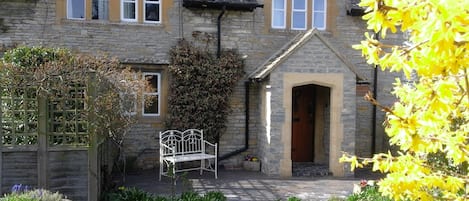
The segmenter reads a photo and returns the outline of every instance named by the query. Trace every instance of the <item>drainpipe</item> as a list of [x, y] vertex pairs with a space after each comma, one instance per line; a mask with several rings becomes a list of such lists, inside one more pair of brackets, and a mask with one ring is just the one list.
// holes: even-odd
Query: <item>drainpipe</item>
[[225, 4], [222, 8], [222, 10], [217, 19], [217, 40], [218, 38], [217, 45], [217, 58], [220, 58], [221, 54], [221, 19], [224, 14], [226, 10], [226, 6]]
[[244, 147], [219, 157], [219, 161], [220, 161], [224, 160], [248, 150], [249, 146], [249, 121], [250, 117], [249, 112], [249, 107], [250, 101], [249, 97], [250, 89], [249, 91], [250, 85], [250, 81], [245, 81], [245, 142]]

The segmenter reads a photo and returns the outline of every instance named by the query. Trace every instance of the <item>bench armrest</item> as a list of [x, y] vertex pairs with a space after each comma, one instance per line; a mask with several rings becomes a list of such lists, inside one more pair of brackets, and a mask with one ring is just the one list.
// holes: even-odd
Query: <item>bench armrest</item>
[[217, 146], [217, 143], [213, 144], [209, 142], [204, 140], [205, 143], [209, 145], [214, 147]]
[[167, 149], [170, 150], [170, 153], [174, 153], [175, 152], [175, 148], [174, 150], [175, 147], [171, 147], [165, 144], [162, 144], [161, 142], [160, 146], [162, 146], [162, 147]]

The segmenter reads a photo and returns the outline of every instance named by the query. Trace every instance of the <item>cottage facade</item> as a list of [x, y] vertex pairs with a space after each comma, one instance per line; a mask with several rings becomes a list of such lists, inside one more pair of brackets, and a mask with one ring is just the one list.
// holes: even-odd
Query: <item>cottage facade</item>
[[128, 162], [139, 168], [153, 168], [158, 165], [157, 133], [164, 129], [169, 81], [167, 67], [169, 63], [168, 50], [181, 38], [205, 44], [216, 53], [218, 47], [236, 49], [245, 56], [246, 76], [239, 83], [231, 100], [232, 110], [220, 143], [221, 164], [228, 168], [240, 168], [245, 154], [257, 155], [261, 161], [263, 173], [287, 177], [292, 176], [292, 165], [297, 162], [325, 165], [334, 176], [348, 176], [353, 174], [346, 165], [337, 162], [343, 151], [368, 156], [373, 152], [386, 149], [382, 125], [383, 113], [377, 110], [373, 116], [373, 107], [362, 99], [364, 93], [376, 86], [377, 98], [385, 104], [393, 103], [388, 93], [395, 75], [377, 71], [374, 79], [375, 72], [351, 46], [362, 41], [366, 25], [359, 15], [361, 11], [353, 0], [284, 0], [232, 1], [170, 0], [5, 0], [0, 6], [0, 43], [3, 51], [16, 45], [37, 45], [69, 48], [75, 51], [92, 54], [103, 53], [116, 57], [123, 63], [143, 72], [157, 90], [145, 95], [157, 97], [158, 101], [150, 107], [136, 106], [134, 113], [140, 120], [127, 137], [124, 145]]

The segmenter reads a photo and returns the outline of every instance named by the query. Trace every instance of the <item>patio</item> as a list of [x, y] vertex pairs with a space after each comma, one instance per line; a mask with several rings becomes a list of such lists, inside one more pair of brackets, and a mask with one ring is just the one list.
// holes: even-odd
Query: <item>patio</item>
[[213, 173], [207, 172], [200, 176], [197, 171], [190, 172], [186, 176], [178, 178], [176, 187], [172, 190], [171, 185], [171, 179], [167, 177], [163, 177], [162, 182], [158, 181], [158, 170], [147, 170], [143, 171], [130, 173], [126, 176], [125, 187], [134, 187], [159, 195], [171, 195], [173, 192], [178, 193], [191, 189], [196, 192], [203, 193], [210, 191], [222, 191], [230, 201], [239, 201], [243, 200], [250, 201], [261, 200], [265, 201], [276, 200], [285, 200], [289, 197], [295, 196], [303, 200], [328, 200], [331, 198], [344, 198], [352, 193], [353, 188], [353, 184], [357, 184], [363, 178], [370, 179], [374, 179], [378, 177], [366, 171], [358, 172], [354, 178], [338, 178], [330, 176], [320, 177], [301, 177], [283, 178], [267, 176], [259, 172], [252, 172], [240, 170], [219, 170], [218, 179], [215, 179]]

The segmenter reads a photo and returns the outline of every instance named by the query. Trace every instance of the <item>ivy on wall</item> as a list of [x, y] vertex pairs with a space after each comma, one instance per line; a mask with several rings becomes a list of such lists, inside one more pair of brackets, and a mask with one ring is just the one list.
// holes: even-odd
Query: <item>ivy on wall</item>
[[207, 48], [200, 48], [187, 41], [182, 38], [177, 45], [170, 50], [170, 62], [169, 71], [171, 78], [170, 82], [168, 114], [166, 125], [167, 129], [175, 129], [184, 130], [190, 128], [194, 128], [203, 129], [207, 139], [213, 142], [218, 142], [222, 133], [226, 127], [225, 123], [230, 110], [230, 106], [229, 101], [236, 84], [244, 74], [244, 64], [243, 60], [235, 50], [223, 50], [219, 59]]

